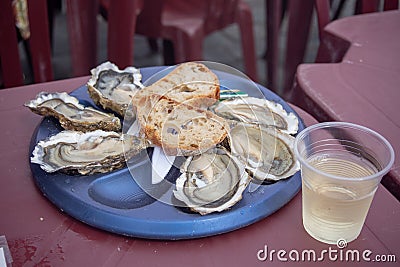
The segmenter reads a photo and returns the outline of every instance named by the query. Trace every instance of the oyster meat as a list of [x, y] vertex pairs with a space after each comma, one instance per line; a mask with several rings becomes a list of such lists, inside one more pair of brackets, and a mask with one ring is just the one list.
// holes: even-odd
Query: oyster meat
[[114, 63], [106, 62], [91, 70], [92, 77], [88, 82], [88, 91], [90, 96], [96, 104], [106, 109], [112, 110], [121, 116], [124, 116], [126, 110], [133, 96], [140, 89], [144, 87], [141, 82], [141, 75], [139, 70], [133, 67], [128, 67], [121, 71]]
[[269, 100], [252, 97], [237, 97], [218, 102], [210, 109], [218, 115], [227, 119], [251, 124], [255, 124], [265, 126], [271, 126], [275, 127], [283, 132], [290, 134], [296, 134], [298, 130], [298, 117], [293, 113], [289, 113], [278, 103]]
[[[121, 167], [125, 165], [125, 157], [130, 157], [137, 154], [143, 149], [147, 147], [146, 141], [137, 137], [124, 135], [116, 132], [108, 132], [100, 130], [91, 132], [63, 131], [53, 136], [46, 140], [41, 141], [36, 145], [30, 162], [39, 164], [41, 168], [47, 172], [61, 171], [72, 174], [78, 174], [87, 175], [97, 173], [105, 173]], [[123, 151], [129, 146], [129, 151]]]
[[37, 95], [36, 99], [29, 101], [24, 105], [28, 107], [35, 113], [44, 116], [52, 116], [58, 119], [62, 127], [67, 130], [85, 131], [93, 131], [98, 129], [112, 131], [119, 131], [121, 127], [120, 119], [112, 114], [105, 113], [89, 107], [85, 107], [79, 103], [78, 99], [65, 93], [50, 93], [42, 92]]
[[260, 182], [267, 181], [275, 181], [289, 177], [296, 173], [301, 168], [294, 155], [294, 150], [293, 152], [295, 138], [272, 127], [266, 127], [241, 123], [237, 123], [231, 130], [228, 136], [229, 147], [233, 155], [238, 157], [245, 165], [247, 170], [255, 180]]
[[203, 215], [214, 212], [220, 212], [231, 207], [240, 200], [245, 189], [251, 179], [244, 169], [244, 166], [238, 159], [222, 148], [214, 148], [200, 155], [188, 157], [182, 166], [181, 170], [182, 174], [176, 181], [176, 188], [173, 195], [179, 200], [184, 202], [187, 207]]

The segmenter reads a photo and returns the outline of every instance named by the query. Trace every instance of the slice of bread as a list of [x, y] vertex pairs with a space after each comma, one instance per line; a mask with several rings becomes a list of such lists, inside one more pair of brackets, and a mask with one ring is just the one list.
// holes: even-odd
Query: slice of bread
[[211, 112], [191, 106], [185, 103], [181, 103], [163, 96], [153, 94], [141, 98], [136, 102], [137, 118], [140, 124], [142, 133], [144, 133], [145, 137], [154, 144], [163, 147], [164, 151], [167, 155], [182, 155], [186, 156], [199, 154], [206, 151], [222, 141], [227, 135], [229, 127], [225, 120]]
[[213, 104], [217, 100], [219, 99], [220, 91], [220, 87], [218, 77], [209, 69], [203, 64], [195, 62], [187, 62], [179, 65], [171, 72], [153, 84], [142, 89], [136, 93], [133, 100], [134, 102], [144, 96], [155, 94], [164, 96], [177, 102], [183, 103], [187, 102], [188, 105], [205, 108]]

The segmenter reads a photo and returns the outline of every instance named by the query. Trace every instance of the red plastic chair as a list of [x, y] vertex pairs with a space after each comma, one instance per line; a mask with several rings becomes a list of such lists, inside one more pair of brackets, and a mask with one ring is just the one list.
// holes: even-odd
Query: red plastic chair
[[[53, 71], [51, 61], [51, 54], [50, 37], [48, 23], [47, 0], [38, 0], [36, 1], [27, 1], [28, 5], [28, 12], [30, 31], [30, 38], [27, 40], [30, 54], [34, 78], [34, 82], [45, 82], [53, 79]], [[18, 47], [17, 31], [15, 25], [11, 0], [1, 0], [0, 4], [0, 56], [1, 66], [0, 75], [3, 82], [3, 87], [9, 87], [24, 85], [24, 77]]]
[[284, 95], [290, 86], [298, 64], [302, 62], [307, 41], [311, 17], [313, 10], [314, 0], [292, 1], [287, 1], [286, 11], [288, 18], [288, 29], [285, 55], [282, 78], [282, 85], [280, 85], [278, 72], [281, 60], [280, 57], [281, 56], [280, 49], [281, 45], [279, 41], [280, 37], [280, 29], [282, 17], [283, 6], [282, 0], [265, 0], [267, 24], [266, 31], [267, 42], [266, 58], [267, 64], [267, 87], [272, 90], [280, 94]]
[[[137, 19], [136, 33], [146, 36], [150, 38], [168, 40], [172, 42], [174, 55], [173, 58], [174, 63], [178, 63], [186, 61], [201, 60], [203, 57], [203, 43], [205, 36], [211, 33], [222, 29], [232, 24], [238, 23], [241, 35], [244, 62], [247, 75], [254, 80], [257, 80], [257, 74], [255, 48], [253, 30], [252, 14], [249, 6], [243, 0], [210, 0], [206, 1], [190, 0], [145, 0], [143, 6], [143, 8]], [[110, 5], [114, 1], [106, 0], [101, 0], [101, 6], [107, 11]], [[164, 47], [166, 54], [164, 58], [166, 59], [170, 50], [168, 46], [168, 42], [164, 42]], [[120, 35], [124, 34], [121, 27]]]
[[[316, 60], [316, 62], [321, 63], [328, 63], [339, 62], [342, 58], [347, 50], [347, 46], [344, 44], [338, 45], [334, 45], [335, 42], [339, 42], [343, 43], [345, 41], [336, 39], [331, 36], [327, 35], [324, 31], [325, 26], [332, 21], [330, 13], [330, 0], [315, 0], [315, 5], [317, 13], [318, 23], [318, 29], [320, 41], [320, 44]], [[354, 13], [357, 14], [370, 13], [380, 11], [380, 0], [359, 0], [356, 4]], [[399, 0], [383, 0], [383, 6], [382, 11], [393, 10], [399, 8]], [[342, 47], [342, 50], [337, 50], [337, 47]], [[335, 51], [332, 51], [331, 47], [335, 47]]]
[[[319, 62], [338, 62], [346, 51], [345, 45], [341, 51], [329, 52], [329, 46], [324, 36], [323, 29], [331, 20], [330, 11], [331, 11], [330, 0], [305, 0], [303, 1], [288, 1], [288, 27], [283, 79], [283, 97], [288, 98], [292, 87], [297, 66], [302, 63], [306, 49], [310, 24], [314, 7], [314, 1], [317, 12], [318, 20], [318, 25], [320, 36], [320, 43], [321, 43], [316, 61]], [[354, 10], [354, 14], [373, 12], [378, 11], [380, 0], [358, 0]], [[267, 69], [272, 68], [269, 72], [270, 81], [269, 86], [275, 90], [278, 86], [277, 72], [278, 66], [278, 59], [267, 57], [271, 62]], [[267, 42], [272, 43], [267, 47], [273, 47], [269, 54], [276, 55], [278, 52], [278, 36], [271, 35], [273, 39]], [[384, 11], [398, 8], [398, 0], [385, 0], [383, 6]], [[268, 4], [276, 8], [277, 4], [280, 0], [266, 0]], [[329, 42], [342, 42], [342, 40], [329, 40]], [[269, 12], [275, 12], [275, 16], [280, 12], [274, 11]], [[279, 27], [276, 21], [274, 27]], [[272, 14], [268, 20], [274, 15]]]
[[72, 76], [79, 76], [88, 75], [91, 68], [95, 67], [97, 64], [97, 26], [98, 0], [87, 0], [83, 1], [79, 0], [67, 0], [66, 2], [67, 26], [71, 58], [72, 72]]
[[[97, 16], [99, 8], [98, 0], [66, 0], [67, 10], [67, 17], [71, 56], [72, 58], [73, 75], [76, 76], [88, 75], [90, 70], [98, 64], [97, 59]], [[133, 65], [133, 47], [134, 49], [133, 36], [136, 25], [136, 18], [141, 8], [142, 0], [119, 0], [117, 1], [110, 1], [108, 8], [108, 35], [107, 37], [108, 59], [116, 64], [121, 68], [128, 66]]]

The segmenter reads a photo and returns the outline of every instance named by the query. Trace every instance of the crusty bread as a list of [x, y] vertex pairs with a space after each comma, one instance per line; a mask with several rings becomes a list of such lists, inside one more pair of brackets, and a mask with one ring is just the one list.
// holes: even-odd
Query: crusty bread
[[137, 103], [137, 118], [141, 126], [141, 130], [147, 138], [155, 145], [162, 146], [166, 154], [171, 155], [190, 155], [199, 154], [207, 150], [223, 140], [226, 136], [228, 132], [228, 125], [226, 121], [213, 113], [184, 103], [180, 103], [166, 97], [153, 94], [141, 98]]
[[167, 75], [153, 84], [140, 90], [134, 97], [134, 101], [139, 100], [141, 97], [156, 94], [164, 96], [177, 102], [183, 103], [187, 102], [188, 105], [199, 107], [207, 107], [213, 104], [217, 100], [219, 99], [220, 89], [218, 77], [203, 64], [195, 62], [187, 62], [179, 65]]

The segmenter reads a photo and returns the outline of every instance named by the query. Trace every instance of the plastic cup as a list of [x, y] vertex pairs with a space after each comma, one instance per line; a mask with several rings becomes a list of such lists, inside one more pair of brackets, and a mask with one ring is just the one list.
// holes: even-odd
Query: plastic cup
[[389, 142], [379, 134], [365, 127], [345, 122], [327, 122], [313, 125], [307, 128], [297, 135], [295, 143], [295, 155], [301, 164], [302, 186], [302, 207], [303, 225], [306, 231], [314, 238], [324, 243], [335, 244], [340, 240], [353, 241], [359, 236], [375, 192], [382, 178], [390, 169], [394, 161], [394, 152]]

